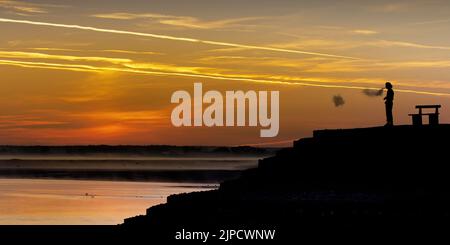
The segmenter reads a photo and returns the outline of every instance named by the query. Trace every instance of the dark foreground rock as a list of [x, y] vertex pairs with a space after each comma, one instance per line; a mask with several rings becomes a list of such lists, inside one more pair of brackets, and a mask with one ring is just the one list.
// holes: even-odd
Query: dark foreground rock
[[145, 230], [145, 234], [174, 239], [175, 232], [185, 229], [212, 230], [229, 229], [276, 229], [278, 238], [298, 238], [308, 232], [327, 229], [371, 229], [376, 225], [378, 229], [395, 228], [399, 222], [413, 226], [427, 226], [439, 223], [422, 221], [440, 219], [448, 223], [450, 215], [450, 186], [449, 155], [450, 125], [418, 127], [405, 126], [336, 130], [325, 130], [315, 131], [313, 138], [305, 138], [294, 142], [294, 147], [281, 150], [274, 156], [261, 160], [258, 167], [244, 171], [239, 178], [222, 183], [217, 190], [168, 196], [167, 203], [149, 208], [145, 215], [126, 219], [121, 228], [128, 230]]

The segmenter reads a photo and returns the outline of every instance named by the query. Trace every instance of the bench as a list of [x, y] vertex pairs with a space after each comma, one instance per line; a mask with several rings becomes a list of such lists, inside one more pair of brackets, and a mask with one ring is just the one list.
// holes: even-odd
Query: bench
[[[408, 115], [412, 117], [412, 122], [414, 126], [418, 126], [422, 125], [422, 116], [426, 116], [426, 114], [429, 118], [429, 125], [438, 125], [439, 123], [439, 108], [441, 108], [441, 105], [416, 105], [415, 108], [419, 110], [419, 113], [415, 114], [410, 114]], [[422, 109], [435, 109], [435, 111], [430, 113], [422, 113]]]

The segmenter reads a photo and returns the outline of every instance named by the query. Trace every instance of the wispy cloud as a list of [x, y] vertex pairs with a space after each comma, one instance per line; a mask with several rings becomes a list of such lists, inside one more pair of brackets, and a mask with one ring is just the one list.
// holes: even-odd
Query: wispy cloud
[[59, 48], [39, 47], [35, 48], [28, 48], [32, 50], [45, 51], [59, 51], [78, 52], [97, 52], [116, 53], [128, 54], [145, 55], [159, 55], [163, 54], [159, 52], [143, 51], [130, 50], [112, 49], [98, 50], [90, 49], [77, 49]]
[[373, 30], [361, 29], [355, 29], [357, 30], [352, 30], [351, 33], [365, 35], [371, 35], [378, 34], [378, 32]]
[[366, 43], [367, 45], [381, 47], [405, 47], [410, 48], [429, 49], [449, 50], [450, 50], [450, 46], [429, 45], [425, 44], [421, 44], [412, 42], [402, 41], [382, 40], [372, 42]]
[[267, 19], [269, 17], [250, 17], [234, 18], [218, 20], [207, 21], [199, 19], [195, 17], [187, 16], [183, 16], [167, 15], [155, 13], [135, 13], [118, 12], [114, 13], [110, 13], [96, 14], [92, 15], [93, 17], [110, 19], [123, 20], [146, 19], [150, 19], [156, 21], [157, 23], [174, 26], [187, 28], [202, 29], [214, 29], [230, 27], [240, 25], [246, 22], [263, 19]]
[[151, 13], [133, 13], [119, 12], [115, 12], [113, 13], [104, 13], [96, 14], [92, 15], [93, 17], [109, 19], [125, 20], [129, 20], [147, 18], [163, 19], [168, 18], [188, 18], [188, 17], [159, 14]]
[[371, 10], [376, 12], [391, 13], [402, 12], [407, 10], [411, 8], [414, 5], [411, 0], [410, 2], [394, 2], [372, 6], [369, 7]]
[[450, 22], [450, 19], [440, 19], [436, 20], [433, 20], [418, 22], [411, 23], [411, 25], [424, 25], [435, 24], [446, 23]]
[[47, 10], [40, 6], [41, 5], [26, 2], [10, 0], [0, 0], [0, 8], [15, 12], [15, 13], [24, 14], [26, 14], [47, 13]]
[[150, 55], [159, 55], [163, 54], [159, 52], [143, 51], [126, 50], [112, 49], [108, 49], [106, 50], [97, 50], [100, 52], [120, 53], [129, 54], [134, 54], [143, 55], [141, 54]]
[[120, 30], [100, 28], [88, 26], [75, 25], [61, 24], [57, 23], [41, 22], [25, 20], [18, 20], [14, 19], [0, 18], [0, 22], [11, 23], [16, 23], [32, 25], [57, 27], [64, 28], [84, 30], [108, 33], [127, 35], [140, 36], [167, 40], [188, 42], [195, 43], [199, 43], [218, 46], [231, 47], [251, 49], [268, 51], [277, 52], [297, 54], [326, 57], [330, 58], [347, 59], [359, 59], [359, 58], [348, 56], [331, 54], [290, 49], [272, 47], [255, 45], [242, 44], [226, 42], [216, 41], [183, 37], [179, 37], [173, 36], [139, 32]]
[[287, 42], [272, 44], [271, 46], [283, 48], [294, 49], [305, 49], [324, 50], [322, 49], [329, 50], [341, 50], [350, 49], [355, 47], [362, 46], [361, 42], [345, 40], [341, 40], [320, 38], [299, 38], [292, 41]]
[[42, 53], [29, 52], [7, 51], [0, 51], [0, 57], [5, 58], [14, 58], [37, 59], [51, 59], [55, 60], [76, 61], [83, 61], [102, 62], [106, 62], [114, 64], [121, 64], [131, 62], [131, 60], [129, 59], [118, 58], [100, 57], [82, 57], [78, 56], [60, 55], [54, 55]]
[[243, 26], [242, 23], [266, 18], [264, 17], [251, 17], [237, 18], [220, 20], [212, 21], [202, 21], [196, 18], [191, 17], [187, 19], [172, 19], [160, 20], [159, 23], [163, 24], [182, 27], [202, 29], [214, 29], [230, 27], [237, 26]]
[[343, 40], [321, 39], [302, 39], [284, 43], [273, 44], [272, 46], [277, 47], [291, 49], [310, 49], [343, 50], [371, 46], [371, 47], [388, 48], [392, 47], [403, 48], [428, 49], [443, 50], [450, 50], [450, 46], [435, 45], [418, 43], [410, 41], [396, 40], [390, 40], [378, 39], [365, 41], [353, 40]]
[[[125, 111], [117, 110], [105, 110], [97, 109], [92, 111], [78, 112], [62, 110], [34, 110], [20, 114], [0, 115], [0, 127], [3, 133], [11, 133], [15, 135], [13, 142], [21, 138], [27, 138], [38, 139], [38, 142], [33, 142], [39, 144], [43, 142], [47, 144], [57, 144], [62, 138], [71, 142], [78, 140], [85, 144], [91, 142], [95, 139], [101, 138], [104, 140], [113, 137], [121, 137], [130, 133], [146, 132], [147, 133], [151, 132], [154, 128], [162, 126], [166, 119], [167, 112], [163, 110], [129, 110]], [[147, 125], [152, 124], [151, 130]]]
[[391, 69], [400, 68], [398, 69], [405, 68], [449, 68], [450, 66], [450, 60], [437, 60], [433, 61], [414, 61], [394, 62], [390, 62], [376, 63], [375, 65], [379, 66], [383, 66], [387, 69]]
[[[309, 87], [330, 88], [353, 89], [359, 90], [366, 89], [379, 89], [375, 87], [350, 85], [335, 83], [336, 84], [318, 83], [315, 81], [305, 82], [306, 79], [296, 80], [292, 78], [286, 77], [288, 79], [282, 80], [284, 76], [273, 76], [266, 79], [262, 78], [251, 78], [258, 76], [254, 75], [241, 75], [243, 76], [235, 75], [214, 74], [202, 73], [189, 73], [165, 71], [160, 71], [144, 70], [126, 67], [105, 67], [80, 64], [66, 64], [42, 62], [7, 60], [6, 60], [0, 60], [0, 65], [9, 65], [30, 68], [50, 69], [89, 72], [121, 72], [141, 74], [150, 75], [171, 76], [185, 77], [211, 79], [216, 80], [237, 81], [253, 83], [276, 84], [285, 85], [304, 86]], [[429, 95], [438, 96], [450, 96], [450, 93], [407, 89], [397, 89], [396, 91], [400, 92]]]
[[26, 16], [34, 14], [42, 14], [47, 13], [49, 12], [49, 8], [62, 7], [65, 5], [47, 4], [33, 3], [25, 1], [11, 0], [0, 0], [0, 9], [3, 9], [16, 14]]
[[2, 115], [0, 118], [0, 128], [3, 130], [14, 128], [55, 128], [63, 126], [67, 124], [66, 122], [62, 121], [51, 120], [41, 117], [37, 116], [25, 115]]
[[[32, 68], [39, 68], [88, 72], [122, 72], [155, 75], [170, 75], [192, 77], [202, 77], [216, 79], [220, 77], [224, 79], [243, 79], [288, 82], [311, 82], [327, 84], [350, 84], [354, 83], [363, 84], [376, 84], [381, 81], [374, 79], [350, 79], [340, 76], [341, 78], [333, 77], [337, 74], [346, 74], [367, 71], [384, 71], [417, 68], [445, 68], [450, 67], [450, 61], [443, 60], [406, 61], [390, 62], [355, 60], [331, 60], [319, 57], [312, 57], [305, 59], [296, 59], [283, 57], [265, 56], [254, 57], [250, 56], [211, 56], [198, 59], [193, 62], [201, 65], [185, 66], [177, 64], [172, 64], [152, 62], [139, 62], [131, 59], [96, 56], [79, 56], [17, 51], [0, 51], [0, 58], [11, 58], [16, 60], [4, 60], [1, 64]], [[283, 73], [263, 74], [261, 70], [268, 70], [263, 67], [284, 67]], [[81, 61], [85, 64], [55, 63], [55, 60], [74, 62]], [[303, 72], [303, 77], [292, 74], [293, 70]], [[99, 62], [108, 63], [115, 66], [98, 66]], [[406, 86], [418, 87], [413, 84], [397, 83]], [[234, 68], [230, 70], [227, 65], [234, 67], [245, 67], [245, 69]], [[436, 86], [417, 86], [428, 88], [436, 88]], [[25, 59], [34, 61], [18, 61], [17, 59]], [[36, 59], [43, 60], [43, 62], [35, 62]], [[438, 88], [442, 88], [441, 84]]]

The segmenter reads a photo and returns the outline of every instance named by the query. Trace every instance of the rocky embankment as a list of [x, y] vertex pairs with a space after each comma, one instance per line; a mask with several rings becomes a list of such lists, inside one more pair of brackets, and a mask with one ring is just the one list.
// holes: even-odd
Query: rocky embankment
[[247, 228], [266, 227], [275, 227], [282, 229], [295, 230], [306, 225], [310, 227], [324, 220], [349, 220], [394, 218], [409, 219], [434, 217], [447, 218], [450, 214], [450, 179], [448, 169], [448, 143], [450, 139], [450, 125], [418, 127], [404, 126], [314, 131], [313, 137], [301, 139], [294, 142], [294, 147], [281, 150], [274, 156], [260, 160], [258, 168], [245, 170], [239, 178], [221, 183], [219, 190], [175, 195], [168, 197], [166, 204], [150, 207], [145, 215], [126, 219], [122, 226], [129, 229], [145, 227], [148, 232], [156, 234], [172, 232], [181, 227], [201, 227], [205, 228], [242, 226]]

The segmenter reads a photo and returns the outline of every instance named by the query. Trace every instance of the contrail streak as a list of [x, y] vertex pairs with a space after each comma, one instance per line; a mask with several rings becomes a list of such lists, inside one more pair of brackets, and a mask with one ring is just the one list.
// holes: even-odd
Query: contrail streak
[[354, 57], [337, 55], [322, 53], [304, 51], [298, 50], [278, 48], [261, 46], [232, 43], [197, 39], [156, 34], [121, 30], [109, 29], [86, 26], [64, 24], [44, 22], [40, 22], [25, 20], [10, 19], [4, 18], [0, 18], [0, 22], [13, 23], [25, 24], [42, 26], [46, 26], [66, 28], [85, 30], [108, 33], [122, 34], [127, 35], [141, 36], [168, 40], [207, 44], [219, 46], [233, 47], [250, 49], [263, 50], [277, 52], [300, 54], [333, 58], [348, 59], [359, 60], [359, 58]]
[[[271, 84], [292, 85], [312, 87], [330, 88], [353, 89], [361, 90], [368, 89], [379, 89], [379, 88], [359, 86], [338, 85], [309, 83], [303, 82], [292, 82], [276, 80], [257, 79], [236, 77], [230, 77], [215, 75], [172, 72], [152, 71], [142, 70], [130, 68], [102, 67], [88, 65], [62, 64], [57, 63], [35, 62], [8, 60], [0, 60], [0, 65], [10, 65], [22, 67], [35, 68], [54, 69], [78, 71], [91, 72], [122, 72], [151, 75], [174, 76], [186, 77], [203, 78], [218, 80], [227, 80]], [[450, 96], [450, 93], [444, 93], [434, 92], [403, 89], [395, 89], [399, 92], [428, 95], [439, 96]]]

